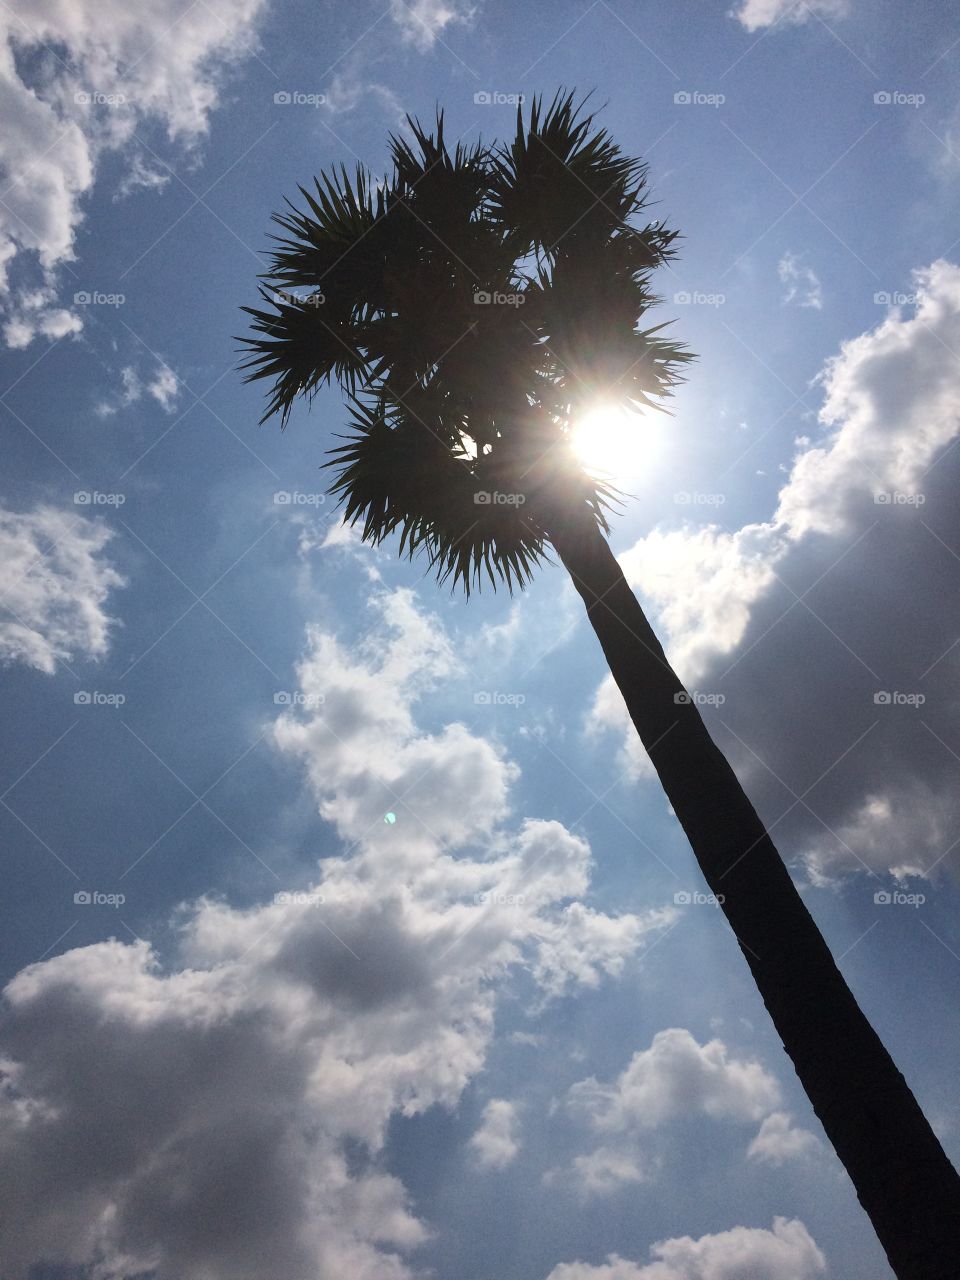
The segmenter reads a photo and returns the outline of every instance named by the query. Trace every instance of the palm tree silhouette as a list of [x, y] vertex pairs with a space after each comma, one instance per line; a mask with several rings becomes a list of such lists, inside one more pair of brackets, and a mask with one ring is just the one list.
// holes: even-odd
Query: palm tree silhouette
[[343, 167], [300, 189], [305, 205], [274, 216], [282, 229], [262, 294], [271, 310], [252, 309], [246, 376], [273, 381], [267, 412], [285, 424], [295, 400], [336, 379], [347, 397], [352, 429], [327, 464], [347, 522], [361, 522], [363, 539], [374, 544], [397, 532], [401, 554], [424, 553], [439, 576], [469, 592], [483, 581], [522, 588], [551, 546], [572, 577], [627, 707], [710, 888], [717, 895], [797, 1074], [900, 1280], [940, 1280], [960, 1276], [960, 1181], [901, 1074], [859, 1008], [762, 823], [665, 655], [606, 540], [615, 491], [574, 461], [570, 427], [599, 399], [632, 411], [661, 408], [692, 356], [658, 327], [637, 327], [652, 302], [650, 273], [673, 255], [676, 235], [659, 221], [637, 221], [647, 204], [646, 166], [625, 154], [570, 95], [558, 94], [547, 109], [534, 99], [526, 125], [519, 109], [515, 139], [509, 144], [446, 147], [441, 112], [433, 133], [409, 118], [413, 142], [391, 135], [392, 174], [379, 185], [359, 166], [353, 181]]

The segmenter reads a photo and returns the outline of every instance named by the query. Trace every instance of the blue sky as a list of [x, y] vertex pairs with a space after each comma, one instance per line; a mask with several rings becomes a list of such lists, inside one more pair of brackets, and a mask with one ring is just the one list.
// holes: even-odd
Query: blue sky
[[571, 584], [550, 565], [523, 596], [455, 597], [389, 547], [366, 549], [340, 527], [319, 467], [345, 416], [334, 390], [295, 410], [287, 431], [258, 426], [262, 394], [236, 374], [236, 344], [281, 200], [334, 162], [385, 170], [388, 133], [444, 107], [451, 137], [502, 137], [514, 128], [513, 96], [588, 89], [621, 147], [648, 160], [656, 212], [684, 234], [679, 259], [659, 276], [660, 314], [699, 355], [669, 417], [644, 426], [642, 460], [619, 470], [630, 500], [612, 535], [624, 569], [783, 851], [843, 971], [957, 1161], [958, 818], [960, 251], [955, 214], [960, 168], [960, 19], [947, 3], [871, 0], [506, 4], [434, 0], [341, 6], [258, 0], [25, 2], [3, 16], [6, 129], [0, 143], [1, 405], [6, 461], [0, 484], [0, 657], [7, 710], [0, 733], [5, 1008], [0, 1136], [15, 1211], [5, 1229], [3, 1280], [92, 1277], [490, 1280], [867, 1280], [886, 1273], [882, 1254], [780, 1048], [745, 966], [627, 723]]

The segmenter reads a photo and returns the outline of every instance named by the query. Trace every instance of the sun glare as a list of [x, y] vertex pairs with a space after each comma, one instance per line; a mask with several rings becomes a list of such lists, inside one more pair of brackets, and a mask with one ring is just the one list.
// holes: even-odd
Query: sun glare
[[657, 445], [657, 434], [649, 415], [628, 411], [618, 406], [599, 406], [586, 414], [572, 430], [571, 441], [573, 452], [587, 470], [605, 479], [616, 481], [627, 481], [645, 474], [648, 470]]

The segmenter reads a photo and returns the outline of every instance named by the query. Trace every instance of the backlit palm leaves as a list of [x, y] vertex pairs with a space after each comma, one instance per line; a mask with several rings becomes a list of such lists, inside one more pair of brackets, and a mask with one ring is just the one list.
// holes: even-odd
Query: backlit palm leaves
[[254, 336], [246, 339], [248, 377], [272, 383], [265, 419], [277, 413], [284, 424], [296, 399], [335, 379], [350, 399], [351, 431], [329, 462], [347, 521], [361, 521], [363, 538], [374, 543], [397, 531], [403, 552], [424, 551], [440, 574], [469, 590], [483, 575], [512, 587], [525, 583], [548, 541], [542, 502], [547, 495], [587, 503], [602, 528], [612, 492], [577, 466], [566, 441], [573, 421], [598, 400], [644, 409], [668, 395], [688, 354], [659, 331], [637, 324], [650, 304], [649, 274], [670, 255], [674, 234], [658, 223], [633, 225], [645, 202], [645, 166], [625, 155], [568, 96], [557, 96], [545, 113], [537, 100], [510, 145], [446, 147], [442, 114], [432, 133], [410, 120], [413, 141], [391, 137], [392, 173], [379, 185], [362, 169], [324, 174], [276, 219], [281, 231], [262, 293], [271, 310], [249, 308]]

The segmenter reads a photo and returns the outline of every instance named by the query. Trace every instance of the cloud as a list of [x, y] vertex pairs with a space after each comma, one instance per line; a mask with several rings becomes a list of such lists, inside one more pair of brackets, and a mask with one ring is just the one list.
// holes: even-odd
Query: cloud
[[627, 1184], [650, 1180], [654, 1164], [660, 1164], [662, 1150], [653, 1140], [655, 1133], [681, 1119], [695, 1117], [742, 1124], [756, 1123], [781, 1102], [778, 1081], [757, 1062], [733, 1057], [723, 1042], [716, 1039], [701, 1046], [686, 1028], [670, 1028], [656, 1033], [648, 1049], [636, 1052], [627, 1067], [610, 1085], [591, 1077], [572, 1085], [567, 1097], [568, 1109], [583, 1116], [602, 1139], [601, 1146], [574, 1159], [568, 1167], [550, 1170], [544, 1180], [568, 1184], [582, 1199], [611, 1194]]
[[649, 1049], [636, 1052], [628, 1066], [612, 1085], [603, 1084], [591, 1077], [572, 1086], [568, 1094], [571, 1106], [584, 1112], [598, 1131], [621, 1134], [656, 1128], [683, 1115], [702, 1115], [713, 1120], [757, 1121], [781, 1100], [778, 1082], [757, 1062], [731, 1058], [724, 1042], [715, 1039], [701, 1046], [687, 1029], [671, 1028], [656, 1033]]
[[146, 387], [147, 393], [159, 403], [164, 410], [172, 412], [179, 393], [180, 387], [177, 377], [166, 364], [160, 364], [155, 375]]
[[455, 0], [390, 0], [390, 14], [400, 31], [402, 42], [411, 44], [421, 52], [427, 52], [442, 38], [448, 27], [456, 25], [469, 25], [475, 15], [475, 7], [464, 5]]
[[103, 609], [110, 591], [127, 584], [103, 554], [113, 532], [100, 520], [49, 506], [40, 506], [22, 514], [0, 507], [0, 662], [20, 662], [51, 675], [59, 662], [68, 662], [76, 656], [95, 659], [106, 655], [115, 621]]
[[610, 1254], [605, 1264], [595, 1266], [580, 1262], [562, 1264], [554, 1269], [546, 1280], [743, 1280], [747, 1275], [753, 1280], [811, 1280], [827, 1271], [824, 1257], [802, 1221], [775, 1217], [770, 1231], [739, 1226], [721, 1233], [705, 1235], [695, 1240], [688, 1236], [655, 1243], [650, 1250], [653, 1261], [646, 1266]]
[[785, 304], [794, 304], [800, 307], [821, 310], [823, 305], [821, 281], [812, 268], [801, 263], [797, 255], [788, 250], [778, 263], [778, 277], [785, 287], [783, 299]]
[[542, 1181], [547, 1185], [561, 1184], [568, 1187], [584, 1201], [607, 1196], [621, 1189], [626, 1184], [638, 1184], [649, 1180], [649, 1175], [642, 1167], [634, 1154], [613, 1146], [602, 1146], [589, 1153], [576, 1156], [568, 1167], [548, 1170]]
[[[259, 1280], [267, 1272], [301, 1280], [410, 1280], [413, 1253], [434, 1230], [416, 1215], [403, 1184], [382, 1168], [390, 1118], [455, 1105], [485, 1063], [499, 995], [516, 967], [534, 975], [545, 995], [593, 983], [664, 926], [665, 915], [579, 918], [572, 910], [589, 888], [590, 848], [558, 823], [511, 819], [510, 796], [517, 769], [488, 743], [453, 725], [431, 735], [414, 723], [414, 705], [457, 670], [448, 636], [404, 591], [375, 597], [373, 631], [351, 650], [319, 628], [310, 632], [294, 711], [275, 723], [276, 744], [303, 772], [321, 810], [339, 838], [309, 883], [245, 910], [205, 897], [180, 910], [174, 952], [162, 962], [146, 942], [102, 942], [29, 966], [8, 985], [3, 1057], [7, 1079], [0, 1096], [0, 1161], [10, 1213], [5, 1278], [23, 1280], [36, 1262], [92, 1266], [97, 1276], [150, 1272], [159, 1280]], [[474, 1149], [497, 1164], [517, 1140], [508, 1102], [493, 1099]], [[591, 939], [592, 960], [579, 954], [583, 932]], [[429, 768], [432, 783], [418, 790], [418, 775]]]
[[[5, 337], [10, 346], [25, 347], [35, 336], [60, 337], [80, 330], [80, 318], [55, 305], [55, 269], [73, 260], [76, 233], [83, 219], [83, 199], [93, 187], [102, 155], [128, 150], [139, 122], [149, 116], [165, 126], [170, 140], [191, 146], [207, 131], [210, 113], [217, 107], [224, 68], [248, 55], [264, 0], [226, 0], [215, 8], [204, 4], [185, 6], [177, 0], [160, 0], [148, 6], [132, 6], [120, 0], [50, 5], [43, 0], [26, 0], [0, 17], [0, 104], [6, 124], [0, 142], [0, 169], [11, 177], [0, 212], [0, 298], [6, 305]], [[158, 185], [158, 175], [147, 171], [139, 154], [134, 152], [130, 174], [121, 187]], [[22, 258], [39, 275], [40, 285], [10, 287], [10, 270]]]
[[141, 401], [145, 393], [156, 400], [166, 412], [173, 412], [180, 392], [180, 383], [173, 371], [163, 362], [158, 360], [151, 375], [144, 381], [140, 373], [132, 366], [125, 366], [121, 372], [122, 390], [117, 394], [98, 403], [95, 411], [100, 418], [114, 416], [119, 410]]
[[499, 1170], [508, 1166], [516, 1157], [521, 1147], [517, 1136], [518, 1120], [516, 1105], [505, 1099], [492, 1099], [485, 1106], [480, 1126], [471, 1137], [469, 1144], [474, 1151], [479, 1164], [484, 1169]]
[[824, 398], [814, 439], [800, 438], [771, 520], [730, 531], [719, 527], [656, 529], [620, 557], [629, 580], [646, 602], [681, 676], [726, 699], [710, 722], [782, 849], [802, 861], [811, 879], [821, 884], [858, 869], [904, 877], [960, 868], [960, 847], [953, 844], [960, 821], [960, 794], [956, 788], [960, 612], [960, 514], [954, 497], [960, 480], [960, 375], [960, 266], [941, 260], [915, 272], [916, 306], [889, 308], [877, 325], [844, 343], [819, 376]]
[[788, 1114], [777, 1110], [764, 1119], [757, 1135], [751, 1143], [747, 1152], [748, 1158], [779, 1167], [788, 1161], [816, 1153], [822, 1149], [819, 1140], [809, 1131], [794, 1127]]
[[785, 24], [799, 24], [807, 22], [811, 17], [835, 18], [845, 16], [849, 9], [849, 0], [743, 0], [739, 9], [731, 11], [730, 15], [738, 19], [749, 33], [770, 27], [781, 22]]

